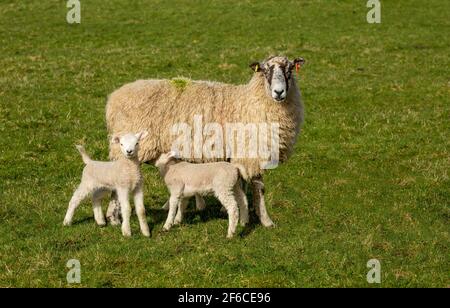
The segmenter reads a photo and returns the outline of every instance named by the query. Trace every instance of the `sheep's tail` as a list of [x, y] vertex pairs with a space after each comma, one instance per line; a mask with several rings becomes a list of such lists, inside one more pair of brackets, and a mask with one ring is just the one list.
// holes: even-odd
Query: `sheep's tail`
[[76, 145], [76, 147], [80, 153], [84, 163], [87, 164], [92, 161], [88, 154], [86, 152], [83, 146], [79, 145]]
[[248, 177], [248, 175], [244, 166], [240, 164], [234, 164], [234, 166], [238, 169], [240, 177], [246, 181], [247, 181]]

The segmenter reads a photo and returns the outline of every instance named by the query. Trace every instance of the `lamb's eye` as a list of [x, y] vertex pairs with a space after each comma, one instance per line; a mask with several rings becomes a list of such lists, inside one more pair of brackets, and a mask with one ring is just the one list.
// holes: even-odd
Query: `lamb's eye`
[[120, 145], [123, 146], [122, 142]]

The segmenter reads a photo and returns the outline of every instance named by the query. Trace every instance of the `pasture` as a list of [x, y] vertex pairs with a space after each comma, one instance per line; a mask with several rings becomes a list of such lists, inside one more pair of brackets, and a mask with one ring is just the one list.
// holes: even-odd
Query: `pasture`
[[[67, 24], [66, 1], [24, 1], [2, 0], [0, 9], [0, 287], [445, 287], [449, 286], [450, 153], [449, 2], [437, 0], [382, 1], [381, 24], [368, 24], [366, 1], [347, 0], [273, 1], [187, 1], [181, 0], [81, 1], [81, 24]], [[107, 95], [120, 86], [138, 79], [184, 77], [238, 84], [247, 82], [253, 76], [248, 64], [272, 54], [306, 58], [306, 64], [300, 72], [299, 82], [306, 111], [305, 122], [293, 155], [288, 162], [265, 174], [267, 208], [277, 227], [272, 229], [262, 227], [253, 213], [250, 226], [239, 229], [239, 236], [232, 240], [225, 239], [227, 219], [220, 211], [220, 205], [210, 198], [206, 212], [198, 212], [191, 206], [185, 223], [167, 233], [160, 232], [167, 213], [161, 210], [168, 193], [155, 167], [144, 165], [145, 205], [152, 234], [150, 240], [141, 236], [136, 216], [132, 216], [132, 239], [123, 238], [119, 227], [99, 227], [95, 225], [90, 202], [85, 201], [76, 212], [73, 227], [63, 227], [62, 223], [69, 200], [80, 179], [83, 163], [73, 144], [83, 143], [93, 159], [107, 160], [108, 144], [104, 112]], [[382, 283], [370, 285], [366, 280], [367, 263], [371, 258], [381, 261]], [[81, 284], [68, 284], [66, 262], [77, 258], [81, 264]]]

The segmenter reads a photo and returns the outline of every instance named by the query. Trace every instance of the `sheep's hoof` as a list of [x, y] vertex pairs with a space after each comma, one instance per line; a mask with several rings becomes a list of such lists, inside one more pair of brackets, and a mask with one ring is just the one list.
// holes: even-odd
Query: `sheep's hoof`
[[164, 232], [168, 232], [171, 228], [173, 226], [169, 225], [168, 226], [164, 226], [163, 229]]
[[227, 237], [227, 239], [231, 239], [234, 238], [234, 234], [228, 234]]
[[70, 221], [66, 221], [66, 219], [63, 223], [63, 226], [71, 226], [71, 222]]

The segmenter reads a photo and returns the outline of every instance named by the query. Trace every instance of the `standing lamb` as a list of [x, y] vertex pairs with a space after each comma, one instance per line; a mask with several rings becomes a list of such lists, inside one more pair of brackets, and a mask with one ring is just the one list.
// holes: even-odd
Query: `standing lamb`
[[[125, 85], [112, 93], [109, 97], [106, 108], [106, 120], [109, 133], [115, 134], [127, 131], [145, 129], [152, 132], [152, 138], [147, 138], [142, 144], [139, 159], [144, 162], [153, 162], [162, 154], [171, 151], [177, 136], [172, 135], [173, 126], [179, 123], [185, 123], [194, 128], [194, 117], [200, 115], [204, 123], [216, 123], [222, 127], [226, 139], [228, 138], [225, 126], [229, 123], [255, 124], [268, 123], [278, 123], [279, 162], [285, 162], [291, 154], [303, 121], [303, 108], [300, 92], [293, 69], [304, 63], [304, 59], [298, 58], [291, 61], [284, 57], [277, 56], [249, 65], [255, 73], [247, 85], [235, 85], [206, 81], [176, 80], [141, 80]], [[274, 225], [265, 208], [262, 159], [256, 158], [217, 157], [209, 158], [204, 156], [200, 159], [193, 157], [182, 157], [187, 161], [198, 162], [227, 161], [244, 165], [253, 189], [253, 204], [262, 224], [267, 227]], [[115, 145], [110, 146], [110, 159], [117, 159], [120, 153]], [[108, 213], [116, 213], [117, 202], [112, 199]], [[118, 217], [107, 217], [113, 221]], [[206, 139], [205, 132], [202, 138]]]
[[233, 237], [236, 231], [238, 219], [243, 227], [248, 223], [248, 203], [244, 192], [241, 187], [241, 177], [245, 175], [245, 171], [242, 166], [222, 162], [199, 164], [194, 164], [186, 162], [175, 162], [176, 153], [172, 151], [166, 154], [162, 154], [155, 164], [164, 180], [170, 192], [170, 197], [169, 201], [170, 205], [168, 216], [163, 229], [167, 231], [174, 225], [182, 222], [184, 212], [187, 205], [188, 198], [195, 195], [209, 195], [213, 194], [220, 201], [227, 211], [229, 218], [229, 224], [227, 236], [229, 238]]
[[150, 236], [149, 228], [147, 223], [143, 198], [143, 184], [138, 157], [139, 142], [143, 140], [147, 136], [148, 132], [142, 132], [135, 135], [129, 133], [121, 137], [114, 137], [111, 141], [115, 144], [119, 144], [122, 154], [116, 161], [108, 162], [92, 161], [82, 146], [77, 146], [83, 160], [86, 165], [83, 171], [81, 182], [71, 198], [67, 212], [64, 221], [65, 226], [71, 225], [74, 213], [76, 209], [83, 199], [92, 193], [94, 217], [98, 225], [105, 226], [105, 221], [101, 206], [101, 201], [106, 195], [112, 191], [117, 192], [120, 203], [123, 218], [122, 229], [123, 236], [131, 236], [130, 222], [131, 210], [129, 199], [129, 192], [133, 193], [136, 210], [140, 225], [141, 231], [144, 236]]

